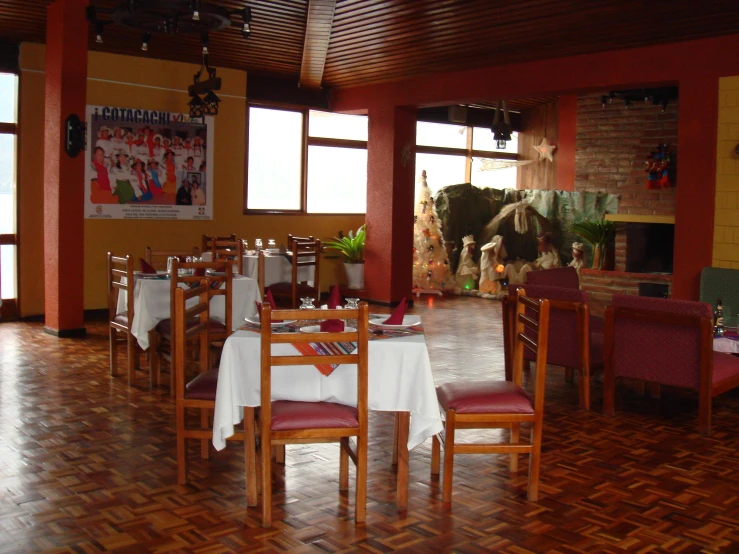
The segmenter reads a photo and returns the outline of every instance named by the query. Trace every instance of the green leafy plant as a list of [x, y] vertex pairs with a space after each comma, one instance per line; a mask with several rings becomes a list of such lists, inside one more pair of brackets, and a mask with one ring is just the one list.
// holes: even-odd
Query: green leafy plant
[[339, 251], [345, 257], [345, 263], [364, 263], [363, 259], [366, 234], [364, 224], [354, 233], [350, 230], [346, 237], [341, 230], [338, 236], [323, 243], [328, 248]]
[[586, 243], [590, 245], [593, 249], [592, 267], [600, 269], [605, 262], [608, 247], [614, 243], [616, 230], [616, 222], [604, 220], [594, 221], [586, 219], [585, 220], [574, 223], [571, 228], [572, 233], [580, 237]]

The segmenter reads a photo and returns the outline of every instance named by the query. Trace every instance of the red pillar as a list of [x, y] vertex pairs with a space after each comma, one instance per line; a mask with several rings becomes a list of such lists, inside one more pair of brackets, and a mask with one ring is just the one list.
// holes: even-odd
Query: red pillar
[[371, 108], [368, 112], [369, 122], [367, 203], [366, 219], [367, 235], [365, 254], [365, 288], [367, 299], [385, 303], [396, 303], [404, 296], [409, 296], [412, 288], [413, 208], [415, 194], [414, 185], [416, 118], [416, 108], [387, 107]]
[[86, 97], [88, 24], [85, 18], [85, 9], [90, 0], [57, 0], [48, 7], [47, 16], [44, 157], [44, 222], [45, 312], [45, 331], [62, 337], [84, 335], [83, 274], [84, 252], [84, 177], [85, 151], [74, 158], [69, 157], [64, 150], [65, 122], [70, 113], [85, 119]]
[[557, 190], [574, 191], [577, 120], [577, 95], [561, 95], [558, 100], [558, 123], [557, 164]]
[[679, 95], [676, 200], [672, 297], [676, 298], [697, 300], [699, 296], [700, 276], [702, 268], [712, 265], [714, 218], [718, 108], [718, 79], [715, 75], [694, 75], [679, 81]]

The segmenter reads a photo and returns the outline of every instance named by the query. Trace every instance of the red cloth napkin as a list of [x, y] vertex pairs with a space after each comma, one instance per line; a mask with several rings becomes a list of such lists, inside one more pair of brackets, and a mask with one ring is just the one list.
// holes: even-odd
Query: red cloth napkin
[[140, 258], [141, 273], [145, 274], [156, 274], [157, 270], [142, 258]]
[[194, 271], [194, 276], [205, 276], [205, 268], [196, 268]]
[[[271, 306], [272, 310], [276, 310], [277, 307], [271, 292], [268, 288], [265, 297], [265, 301]], [[257, 309], [257, 315], [261, 322], [261, 311], [262, 303], [255, 301]], [[284, 320], [274, 320], [273, 318], [272, 322], [275, 323], [281, 322]]]
[[394, 309], [389, 318], [382, 323], [389, 325], [402, 325], [406, 309], [406, 299], [404, 296], [398, 305], [395, 309]]
[[[320, 325], [320, 332], [343, 332], [345, 327], [344, 320], [334, 319], [323, 321]], [[341, 303], [341, 298], [338, 285], [334, 285], [327, 304], [329, 309], [336, 309]]]

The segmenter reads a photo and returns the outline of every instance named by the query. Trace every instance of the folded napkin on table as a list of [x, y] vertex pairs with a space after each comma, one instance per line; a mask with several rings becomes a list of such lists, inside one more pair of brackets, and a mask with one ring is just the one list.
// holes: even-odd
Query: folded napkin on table
[[[270, 305], [272, 310], [276, 310], [277, 307], [271, 292], [268, 288], [265, 297], [265, 301]], [[262, 303], [255, 301], [257, 309], [257, 316], [261, 321], [261, 313]], [[272, 320], [273, 324], [274, 323], [282, 322], [284, 320]]]
[[146, 274], [156, 274], [157, 270], [142, 258], [140, 258], [141, 273]]
[[404, 296], [398, 305], [395, 309], [394, 309], [389, 318], [384, 321], [383, 324], [390, 325], [402, 325], [406, 309], [406, 299]]
[[[325, 320], [320, 325], [320, 332], [344, 332], [344, 321], [337, 319]], [[329, 309], [337, 309], [341, 304], [341, 298], [338, 285], [333, 286], [327, 305]]]

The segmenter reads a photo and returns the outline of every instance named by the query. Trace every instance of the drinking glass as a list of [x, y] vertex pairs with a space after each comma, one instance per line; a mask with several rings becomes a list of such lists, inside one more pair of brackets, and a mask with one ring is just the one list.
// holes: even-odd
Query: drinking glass
[[276, 244], [274, 239], [268, 239], [268, 243], [267, 246], [268, 252], [274, 252], [276, 248]]
[[167, 274], [171, 276], [172, 272], [172, 265], [173, 259], [176, 259], [172, 256], [171, 256], [167, 258]]
[[242, 247], [245, 254], [248, 250], [248, 240], [244, 239], [242, 239]]
[[345, 309], [349, 309], [354, 310], [358, 309], [360, 300], [359, 298], [346, 298], [346, 304]]
[[314, 299], [310, 297], [306, 297], [308, 298], [301, 298], [301, 304], [299, 308], [299, 309], [303, 310], [307, 310], [316, 309], [313, 303]]
[[262, 241], [262, 240], [258, 238], [256, 239], [255, 240], [255, 249], [257, 252], [261, 251], [263, 246]]

